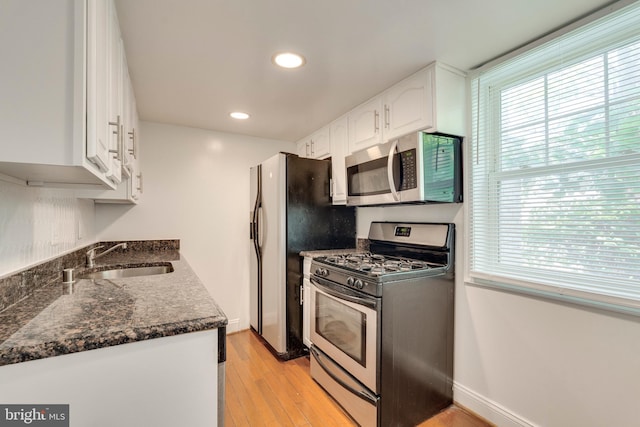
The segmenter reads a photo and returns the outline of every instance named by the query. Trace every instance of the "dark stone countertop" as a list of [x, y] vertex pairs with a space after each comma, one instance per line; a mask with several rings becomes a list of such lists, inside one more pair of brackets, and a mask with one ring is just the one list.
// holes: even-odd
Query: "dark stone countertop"
[[305, 250], [300, 252], [299, 255], [302, 257], [308, 257], [312, 258], [324, 256], [341, 255], [354, 253], [359, 252], [365, 252], [369, 251], [369, 243], [368, 239], [362, 239], [358, 238], [355, 243], [356, 243], [356, 247], [352, 248], [336, 249], [314, 250]]
[[349, 248], [347, 249], [339, 249], [317, 250], [307, 250], [300, 252], [300, 256], [313, 258], [322, 256], [341, 255], [354, 253], [359, 251], [355, 248]]
[[208, 293], [204, 286], [177, 250], [151, 251], [134, 249], [122, 252], [116, 251], [96, 260], [96, 267], [89, 269], [76, 269], [73, 274], [78, 278], [85, 270], [96, 271], [119, 265], [140, 266], [171, 263], [175, 271], [166, 274], [116, 279], [78, 279], [71, 286], [58, 280], [34, 290], [29, 296], [0, 313], [0, 366], [138, 341], [222, 327], [227, 325], [227, 319], [225, 315]]

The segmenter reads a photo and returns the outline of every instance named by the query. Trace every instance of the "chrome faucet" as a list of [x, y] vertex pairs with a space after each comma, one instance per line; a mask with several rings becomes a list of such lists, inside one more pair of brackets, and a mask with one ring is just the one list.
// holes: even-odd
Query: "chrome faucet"
[[105, 247], [101, 245], [93, 248], [86, 252], [86, 267], [89, 268], [94, 267], [94, 260], [105, 255], [120, 247], [126, 250], [127, 246], [127, 242], [123, 242], [115, 245], [108, 249], [97, 255], [95, 254], [96, 250]]

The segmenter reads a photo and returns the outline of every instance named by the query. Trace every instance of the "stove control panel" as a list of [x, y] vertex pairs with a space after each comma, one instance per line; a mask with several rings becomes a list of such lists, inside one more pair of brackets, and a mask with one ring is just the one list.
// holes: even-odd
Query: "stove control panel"
[[327, 269], [323, 268], [318, 268], [315, 270], [315, 274], [321, 277], [327, 277], [329, 276], [329, 272]]
[[352, 277], [348, 277], [347, 280], [347, 285], [354, 287], [358, 289], [363, 289], [365, 284], [361, 279], [355, 279]]

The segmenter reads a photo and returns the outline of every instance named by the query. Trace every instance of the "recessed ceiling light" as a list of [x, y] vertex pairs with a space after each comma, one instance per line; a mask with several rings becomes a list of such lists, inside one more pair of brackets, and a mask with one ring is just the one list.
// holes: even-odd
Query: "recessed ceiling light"
[[250, 116], [249, 114], [242, 112], [232, 112], [229, 114], [232, 118], [240, 120], [245, 120], [249, 118]]
[[304, 57], [298, 54], [290, 52], [285, 52], [276, 54], [272, 57], [272, 61], [277, 65], [284, 68], [296, 68], [300, 67], [304, 65], [306, 61]]

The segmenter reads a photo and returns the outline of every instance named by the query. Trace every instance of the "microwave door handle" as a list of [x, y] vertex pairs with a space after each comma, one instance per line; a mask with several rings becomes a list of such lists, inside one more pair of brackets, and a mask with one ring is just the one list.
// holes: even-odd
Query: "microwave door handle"
[[399, 201], [400, 199], [399, 195], [395, 188], [394, 176], [393, 171], [393, 162], [395, 153], [397, 149], [399, 139], [393, 140], [393, 142], [389, 151], [387, 166], [387, 171], [388, 181], [391, 193], [395, 201]]

